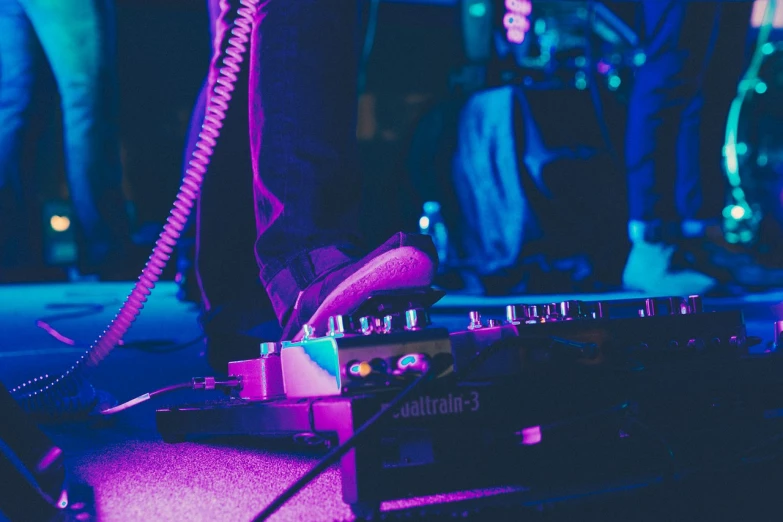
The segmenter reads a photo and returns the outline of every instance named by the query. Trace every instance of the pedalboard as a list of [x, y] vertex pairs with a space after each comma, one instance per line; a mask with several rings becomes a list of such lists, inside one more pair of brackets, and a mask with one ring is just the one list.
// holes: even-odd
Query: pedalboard
[[485, 319], [475, 310], [468, 314], [465, 331], [451, 332], [430, 323], [430, 308], [443, 294], [428, 288], [411, 292], [376, 294], [350, 315], [332, 317], [323, 333], [306, 328], [302, 341], [262, 344], [259, 360], [230, 362], [229, 373], [243, 383], [231, 398], [211, 403], [158, 409], [157, 426], [165, 441], [175, 442], [192, 437], [220, 435], [286, 436], [343, 443], [437, 359], [449, 361], [447, 378], [437, 379], [387, 415], [371, 441], [348, 452], [340, 461], [344, 500], [358, 513], [372, 512], [385, 500], [502, 486], [525, 488], [539, 495], [548, 488], [595, 482], [597, 469], [602, 476], [657, 477], [671, 467], [661, 446], [651, 452], [657, 437], [637, 419], [653, 419], [691, 455], [725, 451], [728, 444], [736, 444], [736, 425], [764, 429], [771, 398], [783, 396], [783, 378], [776, 352], [763, 357], [748, 355], [749, 344], [741, 311], [704, 312], [699, 296], [608, 302], [569, 302], [506, 306], [505, 317]]

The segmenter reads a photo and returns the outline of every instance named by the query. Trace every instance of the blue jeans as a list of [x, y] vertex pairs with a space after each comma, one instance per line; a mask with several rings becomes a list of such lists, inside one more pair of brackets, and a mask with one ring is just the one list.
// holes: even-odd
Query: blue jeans
[[[722, 22], [748, 26], [752, 1], [710, 1], [684, 2], [680, 0], [643, 0], [646, 62], [638, 69], [629, 105], [626, 150], [626, 163], [628, 175], [630, 217], [631, 222], [661, 223], [661, 229], [678, 228], [685, 222], [699, 228], [698, 222], [717, 219], [722, 203], [719, 198], [705, 199], [705, 189], [710, 179], [701, 161], [705, 75], [714, 55], [714, 48]], [[737, 78], [728, 78], [724, 76], [721, 81], [736, 82]], [[720, 150], [716, 148], [713, 155], [720, 156]], [[745, 41], [737, 41], [735, 46], [740, 47]]]
[[[361, 185], [356, 140], [356, 87], [358, 56], [359, 2], [347, 0], [268, 0], [263, 4], [252, 34], [252, 44], [232, 98], [230, 108], [200, 196], [198, 211], [197, 266], [208, 312], [219, 303], [244, 299], [268, 306], [269, 283], [283, 270], [294, 270], [305, 287], [324, 266], [313, 267], [309, 254], [322, 247], [356, 248]], [[187, 151], [193, 150], [207, 93], [212, 89], [221, 55], [229, 36], [226, 31], [237, 0], [210, 0], [210, 13], [213, 20], [213, 59], [207, 86], [195, 108]]]
[[123, 246], [130, 238], [129, 223], [122, 191], [117, 98], [115, 15], [112, 0], [1, 0], [0, 8], [0, 188], [9, 200], [21, 201], [20, 180], [21, 144], [30, 115], [32, 87], [35, 80], [37, 37], [52, 69], [60, 94], [62, 106], [66, 163], [70, 194], [77, 218], [80, 243], [80, 265], [90, 268], [105, 262], [109, 253]]

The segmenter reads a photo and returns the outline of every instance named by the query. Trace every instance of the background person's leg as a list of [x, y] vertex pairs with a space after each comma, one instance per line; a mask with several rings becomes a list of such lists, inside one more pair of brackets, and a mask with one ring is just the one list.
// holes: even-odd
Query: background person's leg
[[694, 205], [701, 204], [697, 181], [701, 175], [699, 127], [701, 119], [703, 77], [717, 30], [719, 2], [681, 2], [674, 0], [648, 0], [643, 3], [646, 38], [646, 61], [637, 72], [629, 107], [626, 153], [629, 197], [629, 235], [633, 245], [623, 276], [624, 284], [631, 289], [674, 294], [704, 292], [716, 284], [712, 278], [691, 270], [674, 272], [671, 263], [675, 249], [673, 245], [682, 235], [679, 205], [686, 196]]
[[20, 177], [22, 142], [28, 122], [35, 72], [35, 55], [38, 51], [32, 27], [21, 6], [16, 0], [3, 0], [0, 5], [0, 267], [24, 264], [24, 253], [27, 223]]
[[100, 266], [124, 261], [129, 254], [130, 242], [130, 225], [123, 194], [118, 127], [118, 92], [116, 66], [116, 22], [113, 0], [21, 0], [49, 61], [60, 91], [63, 112], [67, 170], [71, 197], [79, 224], [84, 247], [80, 255], [80, 268], [87, 273], [103, 270]]

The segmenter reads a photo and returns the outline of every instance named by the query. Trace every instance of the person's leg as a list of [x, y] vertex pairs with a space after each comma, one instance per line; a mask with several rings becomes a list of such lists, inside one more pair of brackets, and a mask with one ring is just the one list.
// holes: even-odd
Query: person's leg
[[16, 265], [22, 262], [22, 250], [25, 236], [26, 223], [20, 177], [22, 140], [28, 120], [34, 80], [36, 43], [32, 28], [20, 4], [14, 0], [0, 1], [0, 78], [0, 265]]
[[78, 220], [85, 247], [80, 260], [80, 267], [88, 273], [108, 262], [110, 254], [118, 260], [125, 256], [130, 243], [130, 226], [121, 185], [120, 146], [118, 132], [118, 92], [116, 66], [115, 14], [113, 0], [20, 0], [36, 32], [50, 64], [59, 88], [62, 103], [67, 170], [71, 197]]
[[358, 231], [360, 183], [355, 136], [358, 45], [358, 1], [341, 0], [270, 0], [263, 4], [253, 35], [250, 85], [251, 141], [258, 236], [256, 250], [261, 280], [269, 294], [287, 338], [295, 338], [300, 327], [308, 322], [319, 331], [331, 313], [345, 313], [373, 291], [430, 285], [438, 258], [430, 238], [400, 234], [363, 258]]
[[629, 197], [629, 237], [634, 244], [622, 279], [627, 287], [648, 292], [674, 293], [703, 292], [715, 285], [713, 278], [688, 270], [676, 272], [672, 268], [673, 244], [682, 237], [682, 216], [679, 211], [686, 199], [693, 205], [700, 205], [700, 195], [694, 182], [700, 175], [699, 155], [700, 151], [699, 129], [702, 104], [702, 80], [714, 38], [719, 7], [716, 2], [690, 2], [647, 0], [643, 4], [647, 41], [646, 62], [638, 69], [629, 107], [626, 154]]
[[[248, 123], [248, 65], [244, 63], [213, 155], [198, 200], [196, 230], [196, 255], [197, 275], [202, 294], [202, 313], [200, 322], [207, 339], [206, 345], [209, 362], [216, 370], [224, 371], [228, 361], [258, 357], [260, 342], [277, 340], [281, 332], [267, 294], [260, 282], [253, 247], [256, 238]], [[230, 34], [230, 30], [239, 2], [235, 0], [209, 0], [210, 21], [213, 46], [213, 57], [202, 97], [192, 117], [191, 136], [186, 150], [192, 154], [202, 125], [207, 98], [213, 91]]]

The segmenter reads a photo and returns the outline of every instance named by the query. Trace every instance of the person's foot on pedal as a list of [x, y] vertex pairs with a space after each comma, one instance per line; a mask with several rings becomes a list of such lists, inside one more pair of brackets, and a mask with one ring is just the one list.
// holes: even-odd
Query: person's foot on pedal
[[[282, 314], [281, 323], [284, 327], [282, 340], [297, 341], [303, 339], [303, 327], [310, 324], [318, 334], [324, 332], [330, 316], [350, 313], [376, 291], [400, 290], [427, 287], [431, 285], [437, 270], [438, 261], [437, 252], [431, 238], [425, 235], [398, 233], [363, 258], [349, 258], [333, 267], [315, 275], [315, 279], [304, 288], [299, 290], [295, 303], [290, 303], [289, 308]], [[266, 289], [275, 294], [275, 284], [292, 279], [274, 277]]]

